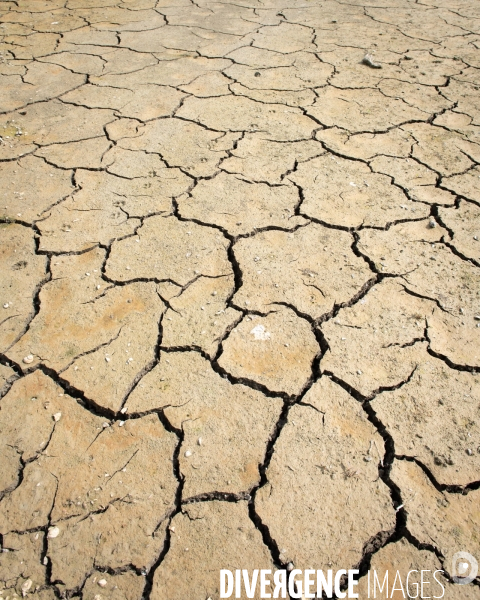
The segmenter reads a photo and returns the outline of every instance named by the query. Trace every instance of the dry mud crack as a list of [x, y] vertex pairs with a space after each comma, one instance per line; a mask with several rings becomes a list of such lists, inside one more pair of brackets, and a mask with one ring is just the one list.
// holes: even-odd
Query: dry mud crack
[[0, 598], [111, 600], [218, 600], [221, 570], [359, 569], [359, 598], [368, 599], [368, 570], [442, 570], [446, 598], [480, 599], [480, 579], [462, 587], [453, 583], [452, 556], [462, 550], [480, 559], [480, 14], [475, 0], [2, 0], [0, 12]]

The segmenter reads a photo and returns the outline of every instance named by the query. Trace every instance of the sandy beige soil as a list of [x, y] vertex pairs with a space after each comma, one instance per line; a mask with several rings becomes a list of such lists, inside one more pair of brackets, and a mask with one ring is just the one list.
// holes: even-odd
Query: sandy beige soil
[[111, 600], [219, 600], [219, 569], [359, 569], [361, 600], [368, 598], [368, 570], [442, 569], [446, 599], [480, 600], [480, 580], [462, 588], [453, 584], [452, 556], [465, 550], [480, 560], [480, 8], [475, 0], [1, 0], [0, 9], [0, 598]]

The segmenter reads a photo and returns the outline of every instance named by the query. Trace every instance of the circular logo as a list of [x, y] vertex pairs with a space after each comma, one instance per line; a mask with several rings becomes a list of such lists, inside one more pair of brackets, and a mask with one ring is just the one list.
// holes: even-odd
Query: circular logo
[[478, 573], [478, 564], [476, 559], [470, 554], [466, 552], [456, 552], [452, 558], [452, 576], [453, 580], [456, 584], [465, 585], [471, 583], [476, 577]]

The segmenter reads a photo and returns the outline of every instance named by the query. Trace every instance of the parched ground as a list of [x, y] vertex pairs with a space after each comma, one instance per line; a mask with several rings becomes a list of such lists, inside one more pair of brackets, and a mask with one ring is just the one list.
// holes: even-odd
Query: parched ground
[[0, 4], [0, 465], [0, 598], [26, 596], [41, 600], [77, 597], [87, 600], [218, 600], [220, 569], [361, 569], [360, 598], [366, 598], [367, 569], [445, 569], [446, 599], [480, 599], [480, 586], [451, 584], [453, 553], [467, 550], [480, 561], [480, 4], [473, 0], [4, 0]]

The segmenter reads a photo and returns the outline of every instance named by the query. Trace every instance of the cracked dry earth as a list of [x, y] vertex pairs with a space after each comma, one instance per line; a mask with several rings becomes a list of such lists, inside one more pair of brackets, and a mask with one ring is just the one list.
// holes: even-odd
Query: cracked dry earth
[[[0, 7], [0, 500], [0, 598], [82, 598], [86, 600], [218, 600], [220, 569], [360, 569], [360, 598], [366, 598], [367, 569], [444, 569], [445, 598], [480, 599], [479, 581], [465, 587], [452, 584], [451, 560], [457, 550], [480, 556], [480, 10], [474, 0], [2, 0]], [[380, 69], [361, 62], [368, 52]]]

